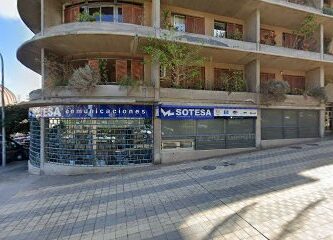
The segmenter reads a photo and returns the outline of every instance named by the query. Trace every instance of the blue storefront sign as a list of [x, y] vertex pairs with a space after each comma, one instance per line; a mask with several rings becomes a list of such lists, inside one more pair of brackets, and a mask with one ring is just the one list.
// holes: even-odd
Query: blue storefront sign
[[223, 117], [224, 118], [257, 118], [257, 109], [253, 108], [224, 107], [218, 106], [220, 107], [210, 106], [183, 106], [159, 105], [156, 109], [156, 116], [161, 119], [170, 120], [206, 120]]
[[152, 118], [153, 114], [153, 110], [152, 106], [142, 105], [63, 105], [59, 106], [47, 106], [34, 108], [30, 108], [29, 113], [29, 117], [44, 118], [77, 118], [81, 119], [86, 118], [124, 118], [143, 119], [147, 119]]
[[175, 120], [191, 120], [196, 119], [200, 120], [214, 119], [214, 107], [196, 106], [174, 106], [160, 105], [157, 109], [157, 116], [162, 119]]

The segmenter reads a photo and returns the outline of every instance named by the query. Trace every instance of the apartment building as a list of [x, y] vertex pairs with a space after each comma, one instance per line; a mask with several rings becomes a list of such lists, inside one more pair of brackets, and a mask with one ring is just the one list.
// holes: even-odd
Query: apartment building
[[[149, 164], [162, 164], [213, 157], [256, 149], [302, 142], [324, 137], [326, 131], [332, 130], [332, 96], [326, 104], [314, 97], [304, 96], [305, 89], [326, 87], [332, 90], [333, 70], [333, 52], [330, 47], [333, 34], [333, 1], [323, 0], [139, 0], [126, 1], [37, 0], [18, 0], [18, 9], [22, 19], [36, 35], [18, 49], [17, 57], [25, 66], [42, 75], [42, 88], [30, 93], [30, 105], [31, 139], [29, 168], [31, 173], [60, 174], [74, 174], [110, 171], [115, 168], [142, 166]], [[202, 47], [200, 52], [206, 60], [200, 71], [200, 76], [181, 87], [176, 87], [165, 79], [165, 71], [140, 50], [140, 44], [153, 36], [157, 38], [169, 30], [163, 28], [166, 20], [176, 31], [178, 43]], [[98, 85], [88, 91], [80, 91], [64, 82], [50, 89], [48, 81], [52, 66], [48, 63], [49, 59], [79, 67], [87, 65], [97, 69], [107, 69]], [[271, 80], [278, 80], [288, 82], [290, 90], [284, 101], [264, 105], [261, 100], [261, 86]], [[222, 76], [236, 74], [241, 76], [246, 86], [243, 91], [227, 92], [221, 80]], [[303, 39], [296, 36], [295, 32], [309, 16], [314, 16], [317, 27], [310, 38]], [[134, 89], [126, 89], [119, 85], [119, 80], [127, 76], [145, 83]]]

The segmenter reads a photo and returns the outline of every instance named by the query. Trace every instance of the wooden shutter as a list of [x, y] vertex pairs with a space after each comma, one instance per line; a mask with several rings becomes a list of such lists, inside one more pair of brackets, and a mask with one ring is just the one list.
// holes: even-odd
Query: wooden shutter
[[132, 78], [136, 80], [142, 81], [144, 76], [144, 69], [143, 62], [139, 60], [133, 60], [131, 66], [131, 70]]
[[195, 33], [195, 24], [194, 26], [195, 17], [190, 16], [186, 16], [185, 21], [185, 28], [186, 32], [191, 33]]
[[144, 11], [143, 7], [134, 5], [124, 4], [122, 6], [123, 22], [125, 23], [129, 23], [139, 25], [143, 25]]
[[261, 82], [268, 82], [270, 80], [274, 80], [275, 78], [275, 74], [273, 73], [260, 73], [260, 78]]
[[143, 7], [139, 6], [133, 6], [132, 12], [133, 16], [132, 23], [138, 25], [143, 25], [144, 17], [144, 11]]
[[185, 24], [186, 32], [200, 34], [205, 34], [205, 27], [204, 18], [199, 17], [187, 16], [186, 15]]
[[127, 60], [116, 60], [116, 78], [117, 82], [120, 81], [128, 75], [127, 72]]
[[204, 18], [197, 17], [194, 19], [195, 33], [199, 34], [203, 34], [204, 36], [205, 32], [205, 23]]
[[65, 8], [64, 13], [64, 23], [76, 22], [78, 17], [80, 13], [80, 6], [75, 6], [71, 7]]
[[303, 76], [284, 75], [283, 74], [283, 79], [289, 83], [291, 90], [294, 89], [305, 89], [305, 77]]

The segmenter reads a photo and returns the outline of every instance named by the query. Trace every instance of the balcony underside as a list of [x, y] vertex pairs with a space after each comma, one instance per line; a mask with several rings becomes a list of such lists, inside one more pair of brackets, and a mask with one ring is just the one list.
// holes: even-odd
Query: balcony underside
[[[235, 1], [225, 0], [209, 0], [203, 1], [199, 0], [195, 1], [191, 0], [161, 0], [162, 4], [172, 5], [189, 9], [223, 16], [227, 16], [245, 20], [257, 9], [261, 9], [261, 20], [264, 24], [289, 28], [295, 28], [307, 15], [312, 13], [318, 15], [318, 19], [320, 23], [324, 23], [327, 29], [332, 29], [333, 25], [332, 16], [323, 15], [319, 9], [296, 4], [289, 3], [283, 0], [239, 0]], [[40, 20], [40, 0], [18, 0], [18, 10], [22, 19], [29, 28], [35, 33], [39, 32], [41, 27]], [[143, 0], [135, 0], [135, 2], [143, 2]], [[63, 2], [68, 2], [64, 0], [60, 0]]]
[[[38, 73], [41, 73], [41, 49], [44, 48], [64, 57], [71, 56], [88, 57], [89, 54], [102, 57], [106, 54], [121, 55], [133, 55], [142, 54], [140, 46], [145, 43], [148, 37], [154, 36], [155, 33], [153, 28], [129, 24], [95, 23], [72, 23], [50, 28], [45, 32], [44, 36], [37, 35], [31, 40], [22, 45], [17, 53], [18, 59], [27, 67]], [[179, 33], [180, 42], [197, 45], [202, 47], [201, 52], [207, 59], [213, 63], [227, 63], [232, 64], [245, 65], [259, 58], [262, 60], [262, 67], [266, 67], [299, 71], [308, 71], [324, 65], [327, 75], [333, 75], [333, 58], [326, 57], [323, 62], [318, 53], [308, 52], [269, 46], [264, 47], [262, 51], [258, 52], [255, 43], [244, 42], [234, 40], [217, 38], [193, 34]]]

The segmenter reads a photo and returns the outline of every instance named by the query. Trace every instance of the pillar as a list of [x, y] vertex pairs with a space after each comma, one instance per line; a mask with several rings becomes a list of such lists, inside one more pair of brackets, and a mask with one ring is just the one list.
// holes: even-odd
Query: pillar
[[45, 22], [45, 18], [44, 15], [45, 17], [44, 9], [45, 11], [45, 6], [44, 1], [46, 0], [41, 0], [41, 14], [40, 18], [41, 26], [41, 35], [44, 35]]
[[159, 29], [160, 27], [161, 22], [160, 18], [161, 14], [161, 7], [160, 0], [152, 0], [152, 26], [155, 28]]
[[321, 60], [323, 60], [324, 59], [325, 49], [324, 32], [324, 25], [322, 24], [320, 24], [320, 41], [319, 39], [320, 43], [320, 48]]
[[212, 90], [214, 85], [214, 68], [212, 56], [209, 61], [205, 64], [205, 89], [208, 90]]
[[244, 37], [245, 41], [252, 42], [256, 43], [257, 47], [257, 50], [259, 50], [260, 44], [260, 11], [261, 10], [257, 9], [246, 19], [244, 26]]
[[45, 159], [45, 118], [41, 118], [40, 121], [40, 169], [42, 175], [44, 171]]

